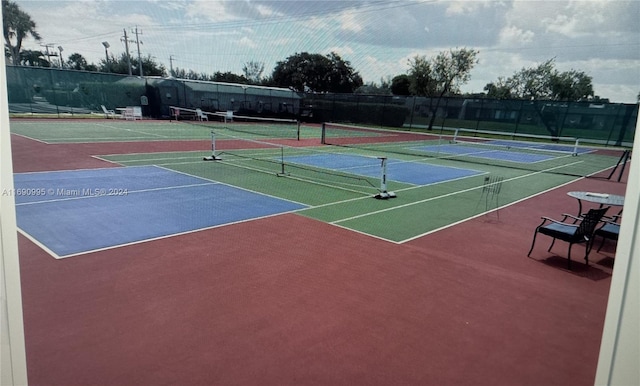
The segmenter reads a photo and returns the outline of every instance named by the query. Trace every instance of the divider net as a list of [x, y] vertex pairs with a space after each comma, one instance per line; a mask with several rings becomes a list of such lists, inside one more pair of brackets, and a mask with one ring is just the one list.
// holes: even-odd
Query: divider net
[[281, 177], [286, 177], [332, 188], [340, 189], [364, 195], [371, 195], [380, 192], [381, 181], [378, 172], [375, 176], [359, 173], [358, 167], [350, 167], [346, 165], [336, 166], [336, 158], [341, 156], [363, 158], [374, 167], [379, 167], [379, 159], [372, 157], [364, 157], [328, 151], [324, 149], [305, 147], [296, 147], [260, 140], [235, 137], [228, 134], [220, 135], [218, 131], [213, 130], [211, 136], [212, 144], [212, 155], [203, 158], [208, 161], [214, 161], [218, 168], [227, 167], [233, 167], [238, 172], [269, 174]]
[[294, 119], [271, 118], [247, 116], [240, 116], [223, 112], [209, 112], [198, 109], [193, 109], [171, 106], [171, 115], [173, 119], [188, 123], [213, 127], [217, 130], [222, 129], [240, 134], [256, 135], [266, 138], [276, 138], [300, 140], [300, 122]]
[[517, 136], [511, 133], [481, 132], [461, 129], [445, 131], [424, 131], [418, 132], [329, 123], [322, 123], [322, 144], [352, 149], [377, 155], [392, 156], [406, 160], [421, 161], [469, 168], [498, 167], [528, 171], [585, 177], [613, 167], [626, 149], [621, 147], [603, 147], [593, 142], [587, 145], [575, 138], [556, 138], [548, 136]]

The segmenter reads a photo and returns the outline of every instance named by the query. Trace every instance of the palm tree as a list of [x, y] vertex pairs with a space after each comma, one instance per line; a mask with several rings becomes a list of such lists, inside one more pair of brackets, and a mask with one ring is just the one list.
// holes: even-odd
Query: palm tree
[[20, 59], [19, 64], [21, 65], [39, 67], [51, 67], [50, 62], [45, 58], [43, 53], [39, 51], [31, 50], [24, 50], [20, 52]]
[[[20, 65], [20, 53], [23, 39], [30, 35], [37, 41], [42, 40], [36, 29], [36, 24], [26, 12], [22, 11], [17, 4], [8, 0], [2, 0], [3, 28], [3, 33], [5, 40], [5, 44], [9, 51], [13, 65]], [[15, 38], [15, 44], [11, 43]]]

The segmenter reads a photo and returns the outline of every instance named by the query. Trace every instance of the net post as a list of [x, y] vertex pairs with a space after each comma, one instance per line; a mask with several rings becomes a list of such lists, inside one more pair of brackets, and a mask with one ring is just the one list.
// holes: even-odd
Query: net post
[[284, 153], [284, 146], [280, 146], [281, 154], [280, 161], [281, 171], [275, 175], [279, 176], [278, 177], [286, 176], [290, 175], [286, 172], [285, 168]]
[[300, 141], [301, 122], [298, 120], [296, 121], [297, 129], [297, 140]]
[[326, 143], [326, 124], [324, 121], [321, 126], [321, 144], [325, 145]]
[[381, 161], [381, 183], [380, 192], [373, 197], [379, 199], [384, 199], [395, 198], [396, 194], [393, 192], [388, 192], [386, 184], [387, 176], [387, 157], [378, 157]]
[[215, 142], [215, 133], [212, 129], [211, 132], [211, 149], [212, 153], [211, 156], [207, 156], [203, 157], [204, 162], [205, 161], [218, 161], [222, 159], [217, 156], [216, 157]]

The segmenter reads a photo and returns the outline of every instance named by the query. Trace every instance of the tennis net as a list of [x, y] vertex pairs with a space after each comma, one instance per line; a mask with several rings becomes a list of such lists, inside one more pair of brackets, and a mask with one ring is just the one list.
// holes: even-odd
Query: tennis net
[[210, 112], [199, 109], [193, 109], [171, 106], [171, 118], [183, 122], [210, 127], [221, 132], [225, 131], [250, 137], [291, 139], [300, 140], [300, 122], [294, 119], [271, 118], [265, 117], [243, 116], [236, 115], [232, 112]]
[[460, 129], [436, 132], [414, 132], [329, 123], [324, 123], [322, 129], [322, 144], [356, 149], [361, 152], [382, 155], [394, 155], [406, 160], [428, 160], [435, 163], [455, 166], [461, 164], [471, 164], [479, 166], [496, 167], [583, 177], [589, 176], [616, 166], [626, 149], [619, 147], [603, 147], [593, 143], [586, 144], [575, 138], [561, 138], [493, 132], [482, 132]]
[[321, 148], [291, 146], [260, 140], [228, 136], [220, 137], [212, 130], [212, 156], [205, 156], [204, 160], [213, 161], [214, 167], [219, 169], [226, 168], [227, 172], [231, 167], [238, 176], [248, 173], [285, 177], [333, 189], [338, 189], [362, 195], [372, 195], [381, 191], [381, 177], [380, 160], [375, 157], [356, 156], [331, 152]]

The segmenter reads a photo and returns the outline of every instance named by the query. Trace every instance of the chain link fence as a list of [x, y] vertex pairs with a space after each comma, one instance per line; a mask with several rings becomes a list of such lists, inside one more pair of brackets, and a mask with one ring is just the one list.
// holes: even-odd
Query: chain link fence
[[15, 115], [46, 114], [57, 116], [103, 114], [102, 106], [109, 110], [130, 106], [141, 106], [144, 117], [159, 118], [170, 118], [170, 106], [216, 111], [233, 111], [239, 114], [266, 117], [296, 118], [310, 122], [338, 122], [402, 128], [410, 130], [449, 130], [459, 128], [479, 132], [491, 131], [521, 135], [539, 135], [555, 137], [570, 137], [611, 145], [628, 146], [633, 142], [638, 112], [638, 104], [584, 102], [503, 100], [458, 97], [436, 98], [384, 95], [338, 94], [303, 94], [281, 88], [156, 77], [141, 77], [60, 69], [7, 65], [6, 70], [10, 113]]
[[330, 121], [335, 122], [399, 127], [411, 130], [425, 130], [444, 131], [459, 128], [468, 132], [496, 132], [523, 135], [554, 137], [570, 137], [597, 143], [620, 146], [630, 146], [634, 139], [636, 122], [638, 117], [638, 104], [590, 102], [503, 100], [481, 98], [451, 97], [442, 99], [425, 97], [377, 96], [350, 94], [314, 94], [305, 96], [305, 109], [319, 121]]
[[291, 90], [278, 88], [204, 81], [154, 77], [143, 77], [48, 68], [20, 66], [6, 66], [9, 107], [10, 113], [15, 115], [46, 114], [61, 117], [71, 115], [103, 114], [103, 105], [108, 111], [129, 106], [141, 106], [144, 117], [159, 118], [170, 118], [170, 106], [189, 108], [200, 108], [206, 112], [233, 111], [243, 115], [255, 115], [267, 117], [296, 117], [300, 114], [301, 95]]

